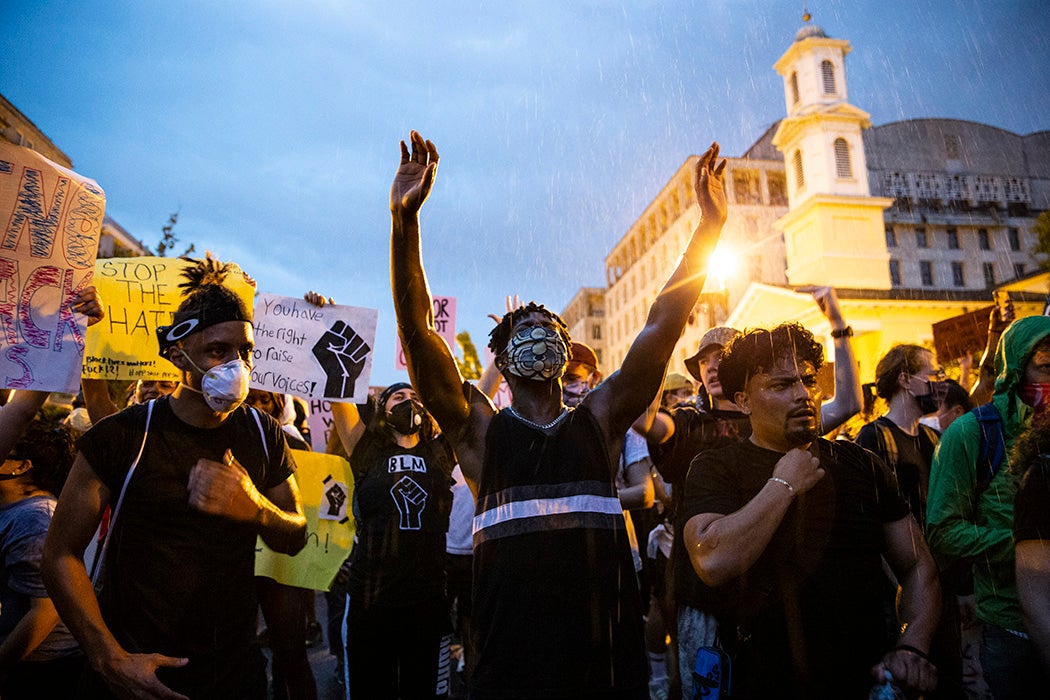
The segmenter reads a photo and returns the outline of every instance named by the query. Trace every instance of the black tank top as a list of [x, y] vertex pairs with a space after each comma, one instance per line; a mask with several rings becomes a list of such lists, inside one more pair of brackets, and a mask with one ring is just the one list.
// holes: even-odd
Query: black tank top
[[580, 406], [549, 432], [533, 428], [504, 410], [493, 417], [488, 430], [474, 526], [475, 567], [474, 620], [478, 656], [471, 692], [479, 698], [520, 697], [584, 697], [610, 690], [647, 689], [648, 671], [643, 642], [641, 607], [623, 516], [613, 481], [610, 458], [601, 429], [586, 406]]

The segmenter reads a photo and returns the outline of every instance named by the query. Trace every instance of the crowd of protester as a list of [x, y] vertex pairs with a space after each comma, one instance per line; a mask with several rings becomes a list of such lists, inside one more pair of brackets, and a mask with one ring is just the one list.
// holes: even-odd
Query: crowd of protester
[[[326, 631], [339, 685], [351, 698], [959, 698], [1005, 700], [1045, 695], [1050, 669], [1050, 316], [1013, 317], [1010, 307], [991, 313], [987, 345], [975, 371], [966, 357], [949, 380], [932, 350], [918, 344], [895, 345], [879, 359], [872, 386], [861, 386], [848, 323], [833, 288], [806, 288], [828, 321], [834, 366], [834, 398], [824, 401], [817, 377], [826, 360], [822, 341], [797, 322], [757, 329], [709, 328], [684, 363], [689, 376], [665, 370], [704, 285], [706, 264], [728, 214], [717, 143], [696, 162], [694, 183], [701, 219], [620, 367], [603, 372], [593, 348], [572, 340], [562, 319], [541, 304], [510, 302], [489, 336], [494, 361], [477, 383], [465, 381], [448, 346], [435, 329], [421, 245], [421, 212], [435, 182], [439, 157], [435, 145], [412, 131], [391, 186], [391, 289], [410, 381], [380, 388], [363, 404], [332, 402], [333, 432], [326, 449], [348, 458], [354, 479], [355, 546], [326, 593]], [[44, 416], [45, 392], [17, 390], [0, 409], [0, 698], [316, 698], [318, 685], [305, 653], [318, 624], [314, 592], [253, 575], [257, 536], [276, 551], [295, 555], [307, 542], [292, 450], [310, 450], [301, 399], [249, 388], [253, 317], [224, 281], [231, 269], [209, 257], [188, 262], [181, 303], [169, 324], [156, 330], [161, 354], [179, 370], [179, 382], [144, 380], [129, 385], [88, 379], [65, 421]], [[102, 303], [91, 287], [73, 305], [91, 324], [102, 318]], [[334, 300], [311, 290], [305, 300], [322, 307]], [[511, 397], [495, 407], [501, 382]]]

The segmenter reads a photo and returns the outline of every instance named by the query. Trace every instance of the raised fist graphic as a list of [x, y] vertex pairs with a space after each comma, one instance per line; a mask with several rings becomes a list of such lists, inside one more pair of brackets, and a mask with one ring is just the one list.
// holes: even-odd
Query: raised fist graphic
[[347, 499], [347, 494], [342, 485], [338, 482], [332, 482], [325, 491], [324, 495], [328, 503], [328, 517], [337, 518], [341, 515], [341, 510]]
[[399, 530], [421, 530], [421, 515], [425, 507], [427, 495], [424, 489], [415, 481], [406, 475], [396, 482], [390, 491], [400, 515], [399, 522]]
[[363, 369], [366, 359], [371, 348], [350, 326], [340, 320], [335, 322], [330, 329], [323, 334], [311, 350], [326, 373], [327, 379], [324, 394], [325, 398], [348, 398], [354, 396], [355, 384]]

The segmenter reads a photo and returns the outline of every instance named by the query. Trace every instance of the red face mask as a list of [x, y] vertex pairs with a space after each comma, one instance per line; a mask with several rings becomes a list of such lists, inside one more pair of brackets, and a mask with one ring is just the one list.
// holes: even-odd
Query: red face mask
[[1022, 402], [1038, 411], [1040, 411], [1050, 407], [1050, 383], [1026, 383], [1019, 386], [1018, 395]]

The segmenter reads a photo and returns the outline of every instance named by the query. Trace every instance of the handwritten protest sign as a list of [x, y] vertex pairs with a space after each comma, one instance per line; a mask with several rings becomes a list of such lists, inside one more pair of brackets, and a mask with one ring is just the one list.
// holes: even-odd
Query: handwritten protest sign
[[315, 452], [292, 450], [298, 468], [295, 477], [301, 496], [307, 521], [307, 543], [305, 548], [294, 556], [277, 553], [270, 549], [259, 538], [256, 549], [255, 575], [270, 578], [280, 583], [312, 590], [328, 590], [339, 568], [350, 552], [355, 531], [355, 522], [350, 512], [353, 489], [353, 480], [349, 463], [341, 457]]
[[257, 299], [254, 312], [255, 340], [251, 387], [267, 391], [293, 394], [308, 399], [325, 398], [336, 401], [363, 402], [368, 392], [378, 314], [378, 310], [338, 305], [315, 306], [301, 299], [262, 293]]
[[[456, 346], [455, 332], [456, 310], [456, 297], [433, 297], [433, 304], [435, 329], [453, 350]], [[396, 337], [395, 370], [407, 370], [405, 359], [399, 336]]]
[[[182, 300], [182, 291], [178, 285], [184, 281], [180, 273], [189, 263], [175, 258], [151, 257], [99, 259], [95, 265], [95, 285], [105, 304], [105, 318], [89, 330], [83, 370], [83, 377], [110, 379], [146, 379], [178, 381], [180, 374], [174, 365], [159, 356], [159, 346], [155, 331], [158, 325], [168, 325]], [[238, 266], [233, 263], [224, 283], [239, 295], [249, 309], [253, 306], [254, 289]]]
[[36, 152], [0, 139], [0, 384], [7, 388], [76, 392], [79, 384], [80, 368], [85, 347], [86, 318], [70, 308], [77, 294], [91, 283], [105, 207], [105, 196], [98, 184], [48, 160]]
[[335, 429], [330, 400], [314, 399], [308, 402], [309, 413], [307, 419], [307, 424], [309, 428], [311, 446], [313, 450], [321, 452], [326, 451], [328, 439]]

